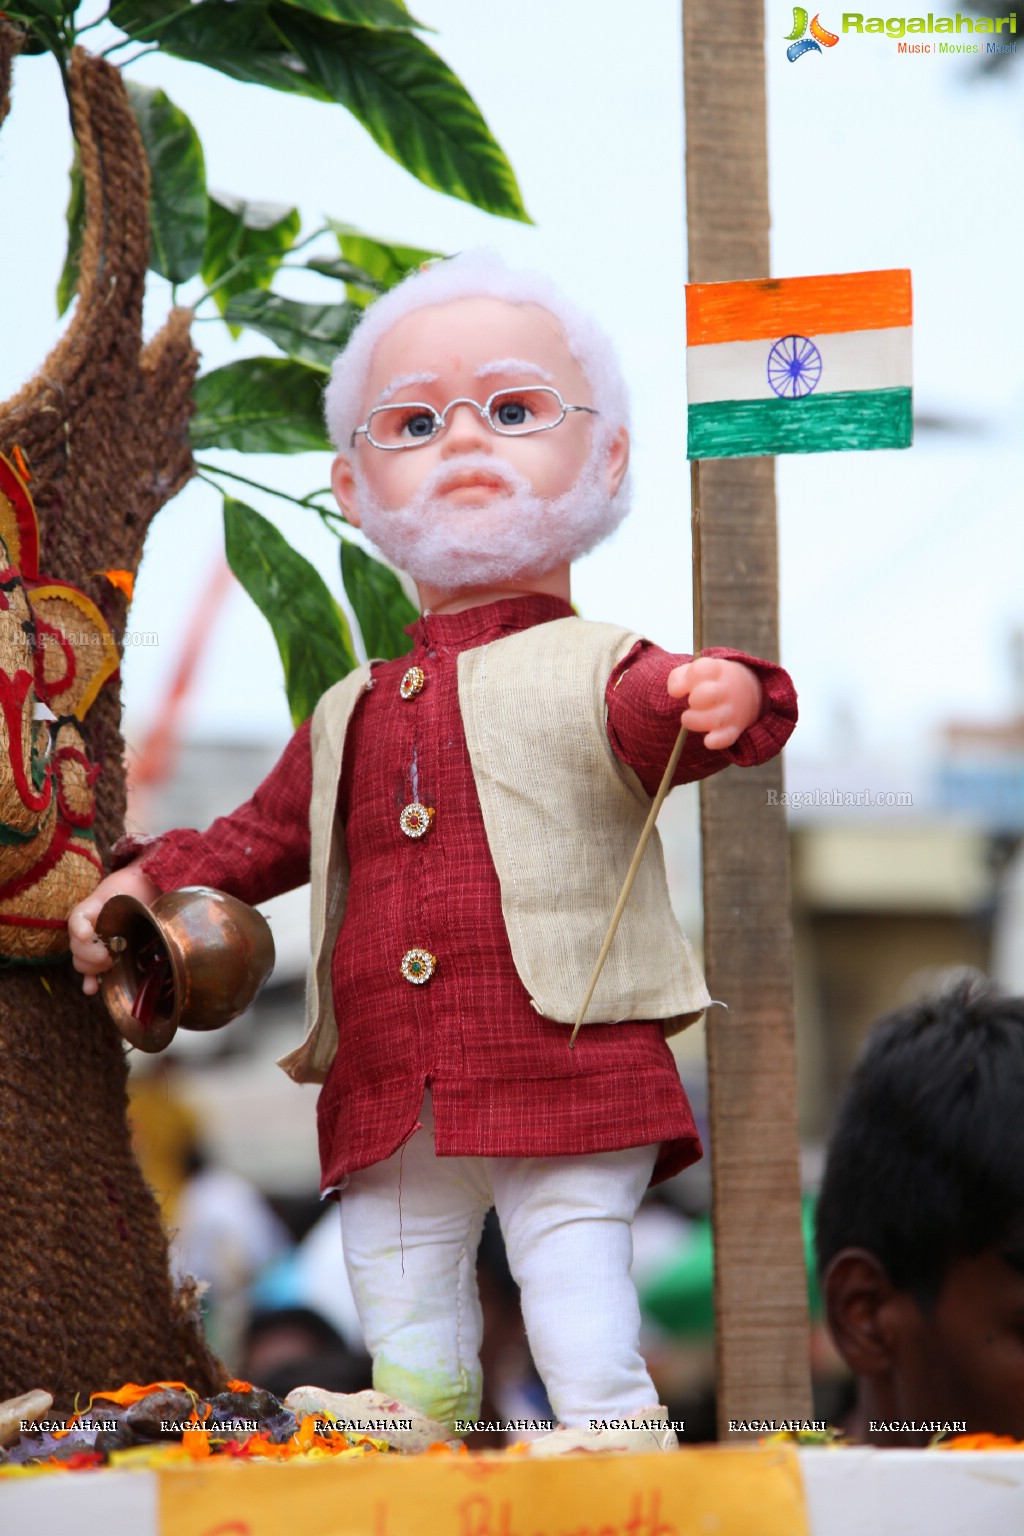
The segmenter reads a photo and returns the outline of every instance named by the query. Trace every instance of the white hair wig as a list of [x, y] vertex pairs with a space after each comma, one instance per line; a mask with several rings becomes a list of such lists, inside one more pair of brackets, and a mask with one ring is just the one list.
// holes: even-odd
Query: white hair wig
[[470, 250], [412, 273], [372, 304], [335, 361], [323, 404], [328, 432], [337, 451], [349, 452], [352, 434], [363, 418], [365, 387], [375, 345], [400, 319], [413, 311], [471, 297], [494, 297], [515, 305], [536, 304], [558, 319], [569, 349], [589, 381], [599, 415], [596, 439], [607, 443], [622, 426], [629, 426], [628, 390], [612, 342], [595, 320], [570, 302], [548, 278], [539, 272], [511, 270], [493, 249]]

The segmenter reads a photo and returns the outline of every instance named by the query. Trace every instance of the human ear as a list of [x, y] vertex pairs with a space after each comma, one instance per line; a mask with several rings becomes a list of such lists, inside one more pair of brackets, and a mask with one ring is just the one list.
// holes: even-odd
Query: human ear
[[836, 1348], [855, 1376], [878, 1377], [891, 1369], [895, 1350], [894, 1327], [894, 1307], [898, 1294], [881, 1262], [868, 1250], [853, 1248], [840, 1251], [830, 1263], [822, 1281], [828, 1326]]
[[331, 476], [331, 487], [336, 500], [347, 521], [356, 528], [360, 527], [361, 520], [355, 506], [355, 477], [353, 464], [346, 456], [338, 454], [332, 463]]
[[609, 493], [612, 498], [617, 494], [627, 471], [630, 452], [630, 439], [628, 430], [621, 426], [607, 449], [606, 467]]

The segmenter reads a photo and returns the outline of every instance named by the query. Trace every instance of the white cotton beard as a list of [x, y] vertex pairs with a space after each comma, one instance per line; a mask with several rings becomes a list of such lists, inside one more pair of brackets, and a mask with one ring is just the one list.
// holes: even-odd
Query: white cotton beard
[[[527, 479], [486, 453], [474, 453], [438, 466], [404, 508], [387, 509], [371, 491], [358, 467], [355, 476], [356, 504], [363, 532], [389, 562], [419, 582], [450, 591], [542, 575], [589, 552], [618, 527], [629, 509], [628, 483], [623, 482], [614, 498], [609, 495], [606, 480], [606, 445], [598, 438], [575, 484], [562, 495], [547, 499], [534, 494]], [[479, 505], [451, 505], [437, 490], [458, 470], [480, 470], [499, 480], [508, 492]]]

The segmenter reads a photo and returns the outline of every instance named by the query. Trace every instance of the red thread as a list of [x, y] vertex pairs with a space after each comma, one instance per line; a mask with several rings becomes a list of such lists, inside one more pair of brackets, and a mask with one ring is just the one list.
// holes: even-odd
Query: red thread
[[129, 1242], [130, 1235], [127, 1225], [119, 1209], [122, 1202], [116, 1186], [110, 1178], [104, 1176], [102, 1182], [109, 1203], [115, 1211], [115, 1225], [119, 1238], [124, 1242]]
[[43, 812], [48, 808], [52, 799], [52, 767], [48, 764], [45, 771], [43, 788], [37, 796], [30, 787], [22, 753], [18, 749], [21, 740], [23, 707], [33, 680], [28, 671], [20, 670], [11, 677], [0, 669], [0, 701], [9, 735], [9, 756], [15, 784], [23, 804], [30, 810]]
[[37, 519], [32, 498], [13, 465], [0, 453], [0, 492], [4, 493], [13, 507], [20, 546], [16, 556], [16, 562], [24, 576], [34, 578], [38, 573], [39, 540]]
[[[96, 813], [95, 801], [87, 811], [76, 813], [66, 801], [62, 775], [57, 774], [57, 791], [58, 805], [62, 818], [77, 829], [87, 829], [93, 825]], [[88, 758], [80, 749], [72, 747], [62, 747], [54, 754], [54, 760], [59, 763], [69, 761], [78, 763], [86, 769], [86, 786], [91, 788], [101, 772], [100, 765], [90, 763]]]
[[[77, 674], [77, 661], [73, 648], [60, 630], [35, 613], [37, 636], [37, 647], [35, 657], [35, 681], [40, 697], [49, 704], [60, 694], [67, 691], [74, 682]], [[63, 676], [49, 681], [45, 674], [46, 662], [53, 652], [42, 644], [44, 634], [53, 637], [64, 656], [66, 667]]]
[[103, 875], [104, 869], [101, 861], [96, 853], [90, 848], [79, 843], [72, 841], [65, 851], [74, 856], [82, 857]]
[[0, 899], [7, 899], [19, 895], [33, 886], [56, 866], [69, 844], [72, 836], [72, 827], [58, 818], [53, 838], [49, 848], [33, 866], [14, 879], [0, 886]]

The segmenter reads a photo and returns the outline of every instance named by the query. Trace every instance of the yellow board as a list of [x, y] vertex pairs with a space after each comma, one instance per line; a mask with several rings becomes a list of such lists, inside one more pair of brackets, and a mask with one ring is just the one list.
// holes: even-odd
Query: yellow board
[[160, 1536], [355, 1536], [810, 1536], [797, 1453], [789, 1446], [681, 1451], [671, 1455], [552, 1458], [548, 1460], [481, 1454], [453, 1459], [380, 1457], [342, 1463], [244, 1465], [224, 1462], [160, 1470]]

